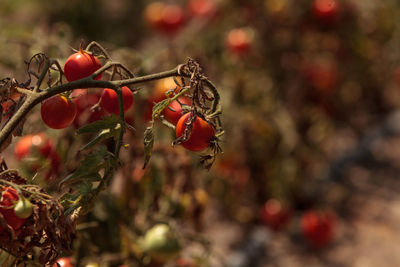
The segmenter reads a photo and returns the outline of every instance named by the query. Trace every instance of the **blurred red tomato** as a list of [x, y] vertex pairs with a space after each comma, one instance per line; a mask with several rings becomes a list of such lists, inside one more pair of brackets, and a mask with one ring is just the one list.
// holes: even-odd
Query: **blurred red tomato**
[[154, 2], [147, 6], [145, 10], [145, 19], [148, 24], [153, 28], [158, 31], [167, 35], [171, 35], [175, 34], [183, 27], [185, 20], [185, 15], [182, 7], [178, 5], [174, 4], [167, 4], [160, 2]]
[[262, 207], [260, 210], [260, 219], [262, 223], [266, 225], [272, 229], [276, 231], [280, 230], [288, 223], [290, 216], [290, 211], [285, 207], [282, 204], [279, 200], [275, 199], [269, 199]]
[[338, 8], [339, 8], [338, 4], [336, 0], [314, 0], [312, 4], [312, 10], [313, 14], [316, 18], [322, 22], [326, 23], [330, 23], [335, 21], [337, 17], [338, 13]]
[[253, 38], [252, 34], [250, 30], [245, 28], [235, 28], [237, 29], [232, 29], [228, 34], [226, 38], [226, 44], [230, 52], [238, 56], [244, 56], [248, 54], [251, 48], [253, 42]]
[[76, 104], [77, 112], [76, 116], [73, 122], [74, 126], [78, 128], [84, 125], [101, 119], [105, 114], [104, 110], [99, 106], [92, 110], [90, 109], [99, 102], [100, 98], [100, 93], [96, 92], [97, 93], [89, 92], [85, 89], [77, 89], [72, 92], [71, 97], [74, 103]]
[[197, 17], [204, 18], [209, 18], [216, 14], [218, 9], [217, 5], [216, 0], [189, 0], [188, 5], [188, 7], [192, 15]]
[[325, 246], [332, 241], [335, 233], [336, 227], [336, 216], [333, 212], [329, 211], [321, 212], [315, 211], [311, 210], [313, 211], [308, 211], [303, 214], [301, 218], [301, 228], [302, 232], [309, 243], [316, 248], [320, 248]]
[[55, 262], [57, 263], [54, 263], [52, 267], [72, 267], [74, 266], [71, 261], [71, 258], [69, 257], [64, 257], [59, 259]]

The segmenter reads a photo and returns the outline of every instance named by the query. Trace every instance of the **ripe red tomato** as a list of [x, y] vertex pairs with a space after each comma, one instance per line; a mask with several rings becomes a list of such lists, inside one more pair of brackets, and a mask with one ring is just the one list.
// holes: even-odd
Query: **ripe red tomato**
[[282, 229], [287, 223], [290, 217], [290, 213], [288, 209], [283, 206], [279, 200], [275, 199], [269, 199], [262, 207], [260, 211], [260, 219], [262, 223], [268, 226], [272, 229], [276, 231], [278, 231]]
[[[192, 132], [188, 140], [180, 144], [184, 147], [189, 150], [198, 152], [203, 150], [209, 147], [212, 140], [215, 135], [214, 127], [199, 117], [197, 116], [193, 124]], [[191, 114], [190, 112], [183, 115], [179, 120], [176, 126], [176, 137], [178, 138], [184, 135], [184, 132], [186, 128], [186, 124]]]
[[215, 0], [189, 0], [188, 5], [190, 12], [195, 16], [203, 18], [207, 18], [211, 17], [217, 13], [218, 8]]
[[93, 110], [89, 109], [99, 102], [101, 94], [99, 93], [88, 93], [86, 89], [75, 89], [71, 95], [72, 99], [75, 104], [77, 108], [77, 113], [73, 122], [74, 126], [78, 128], [88, 123], [92, 123], [93, 122], [101, 119], [105, 114], [104, 110], [100, 107]]
[[148, 24], [156, 30], [167, 35], [172, 35], [178, 32], [182, 27], [184, 23], [185, 19], [183, 8], [178, 5], [172, 4], [165, 4], [161, 2], [154, 2], [147, 6], [145, 12], [145, 18]]
[[326, 23], [330, 23], [335, 21], [337, 17], [338, 13], [338, 8], [339, 8], [338, 4], [336, 0], [314, 0], [312, 4], [312, 11], [314, 16], [322, 22]]
[[[19, 200], [19, 197], [16, 190], [14, 188], [10, 187], [2, 187], [1, 190], [0, 207], [1, 205], [0, 212], [4, 218], [8, 225], [12, 227], [14, 231], [19, 229], [20, 228], [21, 228], [25, 221], [25, 219], [17, 217], [13, 208], [8, 208], [6, 207], [11, 207], [15, 204], [12, 202], [16, 201], [15, 202]], [[0, 232], [1, 234], [4, 230], [0, 225]]]
[[61, 257], [63, 258], [59, 258], [56, 262], [57, 263], [54, 263], [52, 267], [72, 267], [74, 266], [71, 261], [71, 258], [69, 257]]
[[[67, 60], [64, 66], [64, 72], [66, 79], [70, 82], [84, 78], [89, 76], [101, 67], [101, 63], [97, 57], [86, 52], [82, 50], [78, 52], [71, 55]], [[101, 77], [101, 74], [100, 74], [94, 78], [98, 81]]]
[[152, 96], [148, 99], [144, 114], [144, 117], [145, 121], [150, 121], [152, 117], [152, 111], [154, 104], [163, 100], [166, 99], [166, 95], [165, 95], [167, 91], [174, 90], [175, 93], [178, 93], [181, 87], [177, 85], [172, 77], [168, 77], [170, 78], [166, 78], [158, 80], [157, 81], [154, 86], [153, 93], [152, 91]]
[[326, 212], [308, 211], [302, 215], [301, 220], [301, 228], [304, 235], [309, 243], [316, 248], [320, 248], [328, 244], [333, 238], [335, 233], [336, 223], [336, 215], [332, 212]]
[[75, 103], [71, 101], [71, 99], [61, 95], [55, 95], [43, 101], [41, 107], [41, 115], [42, 119], [47, 126], [54, 129], [60, 129], [68, 127], [73, 121], [75, 117], [77, 112]]
[[[106, 88], [107, 89], [104, 89], [101, 95], [101, 105], [104, 110], [108, 112], [117, 115], [121, 114], [120, 113], [119, 106], [118, 97], [117, 93], [114, 90]], [[124, 112], [125, 112], [132, 106], [134, 99], [132, 91], [127, 87], [123, 85], [122, 89], [123, 103]]]
[[226, 44], [230, 52], [238, 56], [244, 56], [248, 54], [252, 45], [253, 41], [253, 39], [252, 35], [248, 29], [240, 28], [235, 28], [237, 29], [232, 29], [228, 34], [226, 38]]
[[183, 96], [178, 98], [179, 102], [175, 100], [170, 103], [168, 107], [163, 110], [162, 114], [167, 121], [175, 125], [176, 125], [180, 118], [183, 114], [182, 111], [183, 113], [182, 107], [180, 103], [187, 105], [191, 105], [191, 100], [189, 97], [185, 97]]

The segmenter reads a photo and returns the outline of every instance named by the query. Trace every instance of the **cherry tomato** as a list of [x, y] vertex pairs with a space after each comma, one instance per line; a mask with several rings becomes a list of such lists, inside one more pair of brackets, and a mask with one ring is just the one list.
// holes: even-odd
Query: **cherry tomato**
[[[19, 200], [19, 197], [16, 190], [14, 188], [10, 187], [2, 187], [1, 190], [0, 206], [3, 206], [0, 208], [0, 212], [2, 215], [7, 224], [11, 226], [14, 230], [14, 231], [19, 229], [20, 228], [21, 228], [25, 221], [25, 219], [21, 218], [18, 217], [15, 213], [14, 209], [12, 208], [8, 208], [6, 207], [11, 207], [15, 204], [13, 203]], [[0, 232], [1, 234], [4, 230], [0, 225]]]
[[21, 199], [19, 199], [14, 208], [15, 215], [20, 218], [23, 219], [29, 218], [33, 211], [33, 207], [31, 202], [27, 199], [23, 198]]
[[[120, 114], [119, 107], [118, 95], [117, 94], [114, 90], [107, 88], [103, 90], [101, 97], [101, 105], [105, 111], [118, 115]], [[127, 87], [123, 85], [122, 90], [123, 104], [124, 112], [125, 112], [132, 106], [134, 99], [132, 91]]]
[[46, 160], [50, 162], [50, 168], [47, 173], [45, 178], [48, 179], [53, 175], [58, 173], [61, 164], [61, 160], [58, 154], [54, 149], [53, 145], [50, 139], [43, 133], [38, 134], [25, 136], [18, 140], [15, 147], [15, 156], [18, 161], [25, 160], [23, 159], [30, 156], [30, 160], [26, 162], [28, 164], [28, 168], [30, 172], [37, 172], [38, 169], [40, 169], [43, 160]]
[[144, 117], [145, 121], [150, 121], [152, 117], [152, 111], [154, 104], [163, 100], [166, 99], [166, 92], [169, 91], [174, 90], [175, 93], [178, 93], [181, 87], [175, 83], [174, 79], [171, 77], [167, 78], [161, 79], [155, 83], [152, 95], [148, 100], [145, 108]]
[[312, 4], [312, 11], [314, 16], [322, 22], [326, 23], [330, 23], [335, 21], [337, 17], [338, 13], [338, 4], [336, 0], [314, 0]]
[[176, 267], [193, 267], [198, 266], [191, 261], [183, 258], [182, 258], [180, 258], [175, 261]]
[[[9, 99], [1, 103], [2, 108], [3, 110], [2, 117], [6, 119], [10, 117], [11, 116], [10, 111], [12, 110], [10, 110], [13, 105], [15, 105], [15, 101], [17, 101], [21, 95], [22, 94], [16, 93], [9, 97], [12, 99]], [[0, 118], [0, 122], [2, 120], [1, 116]]]
[[181, 248], [179, 242], [179, 241], [169, 226], [165, 224], [157, 224], [147, 231], [144, 237], [143, 243], [142, 244], [143, 250], [156, 259], [162, 261], [175, 257]]
[[[191, 134], [188, 140], [181, 143], [182, 146], [189, 150], [197, 152], [205, 149], [209, 147], [212, 140], [215, 135], [215, 131], [211, 125], [199, 117], [197, 116], [194, 122]], [[183, 115], [179, 120], [176, 126], [176, 137], [178, 138], [184, 135], [184, 132], [186, 128], [186, 124], [191, 114], [190, 112]]]
[[181, 29], [184, 24], [185, 18], [183, 9], [181, 6], [173, 4], [165, 4], [161, 2], [155, 2], [146, 7], [145, 13], [145, 18], [149, 25], [161, 33], [168, 35], [172, 35], [177, 33]]
[[252, 45], [253, 41], [253, 38], [251, 33], [249, 29], [241, 28], [235, 28], [237, 29], [232, 29], [228, 34], [226, 38], [226, 44], [230, 52], [238, 56], [244, 56], [248, 54]]
[[[78, 52], [71, 55], [67, 60], [64, 66], [64, 72], [66, 79], [70, 82], [84, 78], [89, 76], [101, 67], [101, 64], [97, 57], [86, 52], [82, 50]], [[98, 81], [101, 77], [101, 74], [100, 74], [94, 78]]]
[[290, 216], [290, 213], [288, 209], [284, 207], [283, 206], [279, 200], [275, 199], [269, 199], [262, 207], [260, 211], [260, 219], [262, 223], [268, 226], [272, 229], [276, 231], [281, 230], [287, 223]]
[[60, 129], [68, 127], [73, 121], [75, 117], [77, 112], [75, 103], [71, 101], [71, 99], [61, 95], [55, 95], [43, 101], [41, 107], [41, 113], [42, 119], [47, 126], [54, 129]]
[[195, 16], [203, 18], [207, 18], [211, 17], [217, 13], [218, 8], [215, 0], [189, 0], [188, 5], [190, 12]]
[[336, 223], [336, 215], [332, 212], [326, 212], [308, 211], [302, 215], [301, 220], [301, 228], [304, 235], [309, 243], [316, 248], [320, 248], [328, 244], [333, 238], [335, 233]]
[[63, 258], [59, 258], [56, 262], [57, 263], [54, 263], [52, 267], [72, 267], [74, 266], [71, 261], [71, 258], [69, 257], [61, 257]]
[[179, 102], [175, 100], [170, 103], [168, 107], [164, 109], [162, 113], [167, 121], [175, 125], [176, 125], [178, 121], [183, 114], [183, 112], [182, 107], [180, 103], [187, 105], [191, 105], [191, 99], [183, 96], [178, 98]]
[[77, 108], [77, 113], [73, 122], [74, 126], [78, 128], [88, 123], [92, 123], [93, 122], [101, 119], [105, 114], [104, 110], [100, 106], [91, 111], [91, 108], [99, 102], [101, 95], [100, 93], [91, 93], [93, 92], [88, 93], [86, 89], [75, 89], [71, 95], [72, 99], [75, 104]]

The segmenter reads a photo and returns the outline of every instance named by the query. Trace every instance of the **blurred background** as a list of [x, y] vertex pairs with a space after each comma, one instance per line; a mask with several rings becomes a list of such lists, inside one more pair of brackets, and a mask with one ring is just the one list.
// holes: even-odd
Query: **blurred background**
[[[137, 76], [171, 69], [191, 58], [199, 62], [204, 72], [216, 85], [221, 95], [223, 109], [222, 122], [226, 133], [220, 142], [223, 150], [209, 172], [199, 165], [199, 155], [171, 145], [175, 133], [158, 122], [154, 155], [149, 166], [143, 171], [143, 133], [148, 121], [149, 101], [154, 95], [163, 86], [156, 82], [141, 85], [127, 118], [137, 131], [127, 133], [124, 140], [131, 145], [122, 152], [122, 167], [113, 181], [110, 190], [102, 195], [94, 210], [82, 223], [72, 255], [76, 261], [104, 266], [291, 266], [399, 266], [400, 216], [400, 137], [400, 22], [400, 2], [396, 0], [187, 0], [156, 1], [133, 0], [77, 0], [61, 1], [39, 0], [0, 0], [0, 77], [15, 77], [19, 82], [27, 79], [25, 63], [32, 55], [41, 52], [59, 60], [62, 65], [75, 48], [95, 40], [106, 48], [113, 59], [127, 65]], [[55, 184], [79, 164], [78, 149], [89, 139], [75, 134], [75, 130], [85, 122], [75, 122], [73, 127], [60, 131], [49, 129], [42, 123], [37, 109], [29, 115], [23, 134], [45, 133], [59, 155], [57, 160], [42, 159], [37, 182], [55, 192]], [[158, 222], [166, 222], [177, 231], [184, 246], [177, 257], [182, 261], [144, 259], [140, 265], [131, 259], [140, 259], [140, 239], [150, 227]], [[3, 153], [10, 167], [25, 170], [26, 176], [33, 175], [26, 162], [14, 156], [15, 145], [20, 138], [15, 138], [12, 145]], [[99, 90], [90, 89], [94, 96]]]

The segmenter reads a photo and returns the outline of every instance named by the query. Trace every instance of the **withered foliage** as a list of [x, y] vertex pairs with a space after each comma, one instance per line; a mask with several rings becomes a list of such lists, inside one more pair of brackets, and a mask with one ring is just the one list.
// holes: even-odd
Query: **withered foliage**
[[71, 251], [71, 245], [75, 235], [75, 225], [71, 217], [64, 215], [64, 208], [56, 199], [47, 194], [44, 190], [37, 186], [33, 185], [26, 185], [26, 180], [15, 171], [3, 173], [7, 170], [7, 165], [1, 157], [0, 160], [0, 174], [4, 173], [0, 176], [0, 180], [4, 180], [20, 186], [23, 190], [24, 198], [32, 197], [30, 201], [34, 205], [33, 213], [25, 222], [21, 228], [16, 231], [7, 225], [0, 213], [0, 225], [6, 224], [5, 231], [0, 236], [0, 248], [16, 257], [14, 265], [23, 266], [33, 266], [28, 264], [35, 262], [42, 266], [51, 266], [62, 251]]

